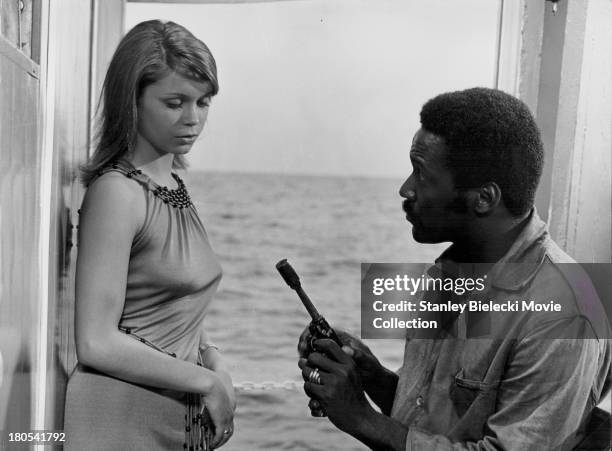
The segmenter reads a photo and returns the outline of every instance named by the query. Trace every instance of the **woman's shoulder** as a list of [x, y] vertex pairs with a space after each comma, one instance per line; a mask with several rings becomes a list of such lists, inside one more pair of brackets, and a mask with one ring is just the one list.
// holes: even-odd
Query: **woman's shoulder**
[[111, 170], [104, 172], [93, 180], [87, 188], [81, 208], [81, 213], [90, 211], [105, 214], [111, 214], [118, 219], [122, 216], [139, 216], [144, 213], [146, 207], [142, 186], [124, 175], [123, 173]]
[[93, 180], [88, 186], [86, 192], [86, 196], [95, 197], [102, 196], [105, 198], [110, 197], [114, 198], [117, 197], [125, 201], [133, 201], [139, 194], [142, 198], [142, 187], [119, 171], [110, 170], [102, 173]]

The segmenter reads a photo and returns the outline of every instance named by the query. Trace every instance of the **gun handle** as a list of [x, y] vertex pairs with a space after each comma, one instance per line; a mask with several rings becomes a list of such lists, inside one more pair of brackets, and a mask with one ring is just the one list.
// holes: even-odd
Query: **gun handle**
[[314, 408], [309, 405], [310, 409], [312, 418], [313, 417], [322, 418], [327, 417], [327, 415], [325, 411], [322, 407]]
[[[308, 327], [310, 332], [309, 353], [315, 350], [314, 341], [319, 339], [326, 338], [334, 340], [339, 346], [343, 346], [339, 338], [333, 329], [322, 315], [318, 319], [311, 321]], [[311, 416], [316, 417], [327, 417], [325, 410], [321, 407], [317, 408], [311, 408]]]
[[331, 327], [324, 317], [320, 317], [316, 320], [313, 320], [309, 325], [309, 331], [311, 336], [309, 346], [311, 351], [315, 349], [313, 344], [315, 340], [324, 338], [331, 339], [338, 344], [338, 346], [342, 347], [342, 343], [339, 338], [335, 332]]

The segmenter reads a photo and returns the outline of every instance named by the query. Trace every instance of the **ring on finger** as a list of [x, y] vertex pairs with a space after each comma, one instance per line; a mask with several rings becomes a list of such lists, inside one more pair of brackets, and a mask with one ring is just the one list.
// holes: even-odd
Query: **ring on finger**
[[318, 368], [314, 368], [309, 374], [308, 378], [310, 382], [317, 384], [321, 384], [320, 375]]

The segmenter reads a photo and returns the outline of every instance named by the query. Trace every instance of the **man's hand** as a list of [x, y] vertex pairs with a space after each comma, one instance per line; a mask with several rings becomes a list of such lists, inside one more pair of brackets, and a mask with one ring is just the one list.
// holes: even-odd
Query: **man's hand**
[[[356, 433], [359, 429], [360, 424], [366, 419], [373, 409], [366, 399], [362, 385], [361, 377], [354, 360], [332, 340], [327, 339], [315, 340], [316, 351], [311, 353], [307, 359], [302, 358], [299, 362], [305, 382], [304, 389], [307, 395], [317, 401], [325, 410], [330, 420], [340, 429], [350, 434]], [[320, 384], [315, 383], [310, 381], [309, 376], [315, 368], [319, 368]]]
[[[324, 339], [314, 341], [315, 350], [306, 357], [300, 358], [299, 363], [305, 383], [304, 390], [311, 399], [309, 405], [312, 410], [323, 406], [331, 422], [341, 430], [351, 435], [373, 449], [405, 450], [407, 428], [397, 421], [388, 417], [397, 383], [397, 375], [384, 368], [361, 341], [344, 332], [336, 332], [343, 343], [348, 343], [341, 348], [332, 340]], [[366, 399], [359, 368], [351, 353], [359, 355], [362, 362], [369, 362], [364, 366], [366, 374], [369, 369], [378, 366], [382, 369], [381, 373], [380, 387], [373, 383], [373, 391], [383, 401], [380, 405], [376, 399], [372, 398], [379, 406], [384, 405], [383, 413], [377, 413]], [[300, 338], [299, 355], [304, 355], [307, 348], [302, 345], [309, 342], [309, 335], [306, 330]], [[316, 367], [319, 376], [316, 384], [310, 377]], [[369, 373], [374, 374], [376, 370]]]
[[[371, 385], [379, 382], [379, 376], [385, 369], [367, 346], [360, 340], [347, 332], [340, 329], [333, 328], [343, 345], [342, 350], [353, 359], [355, 363], [364, 387], [367, 391]], [[301, 358], [307, 358], [309, 353], [313, 351], [309, 347], [311, 335], [307, 327], [301, 335], [298, 344], [298, 353]]]
[[[344, 353], [352, 358], [361, 379], [362, 386], [365, 391], [373, 402], [379, 407], [384, 414], [389, 415], [392, 407], [398, 380], [398, 375], [384, 367], [363, 342], [354, 336], [340, 329], [334, 328], [336, 333], [343, 344], [342, 349]], [[309, 345], [311, 340], [311, 336], [307, 327], [301, 334], [298, 344], [298, 352], [301, 359], [306, 359], [312, 350]], [[309, 405], [312, 411], [316, 411], [319, 408], [317, 400], [311, 400]]]

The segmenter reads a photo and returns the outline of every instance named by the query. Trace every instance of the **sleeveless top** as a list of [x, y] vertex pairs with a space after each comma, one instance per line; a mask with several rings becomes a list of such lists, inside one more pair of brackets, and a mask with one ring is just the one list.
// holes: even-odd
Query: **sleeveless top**
[[120, 160], [101, 170], [100, 175], [112, 171], [120, 172], [142, 186], [146, 201], [146, 215], [144, 223], [133, 239], [128, 270], [124, 309], [119, 324], [119, 328], [180, 359], [196, 363], [202, 322], [222, 276], [222, 270], [207, 238], [207, 234], [181, 179], [175, 173], [171, 174], [180, 186], [176, 190], [160, 186], [125, 160]]
[[[180, 359], [201, 365], [199, 348], [202, 323], [222, 276], [221, 267], [208, 241], [206, 232], [182, 181], [175, 173], [171, 174], [180, 186], [176, 189], [161, 187], [126, 160], [119, 160], [99, 171], [98, 177], [110, 171], [119, 172], [142, 186], [146, 207], [145, 220], [133, 238], [128, 269], [124, 308], [118, 326], [120, 330], [147, 345]], [[67, 449], [77, 449], [93, 442], [105, 449], [128, 446], [145, 446], [149, 449], [207, 449], [212, 434], [211, 421], [201, 395], [147, 387], [139, 390], [136, 385], [105, 376], [91, 368], [78, 364], [70, 378], [66, 396], [66, 430], [71, 430], [72, 444], [68, 443]], [[131, 416], [134, 409], [152, 421], [134, 423]], [[184, 406], [183, 412], [177, 412], [172, 398]], [[112, 405], [112, 412], [104, 412], [102, 405]], [[152, 414], [163, 415], [156, 425]], [[92, 423], [99, 424], [100, 428], [91, 428]]]

